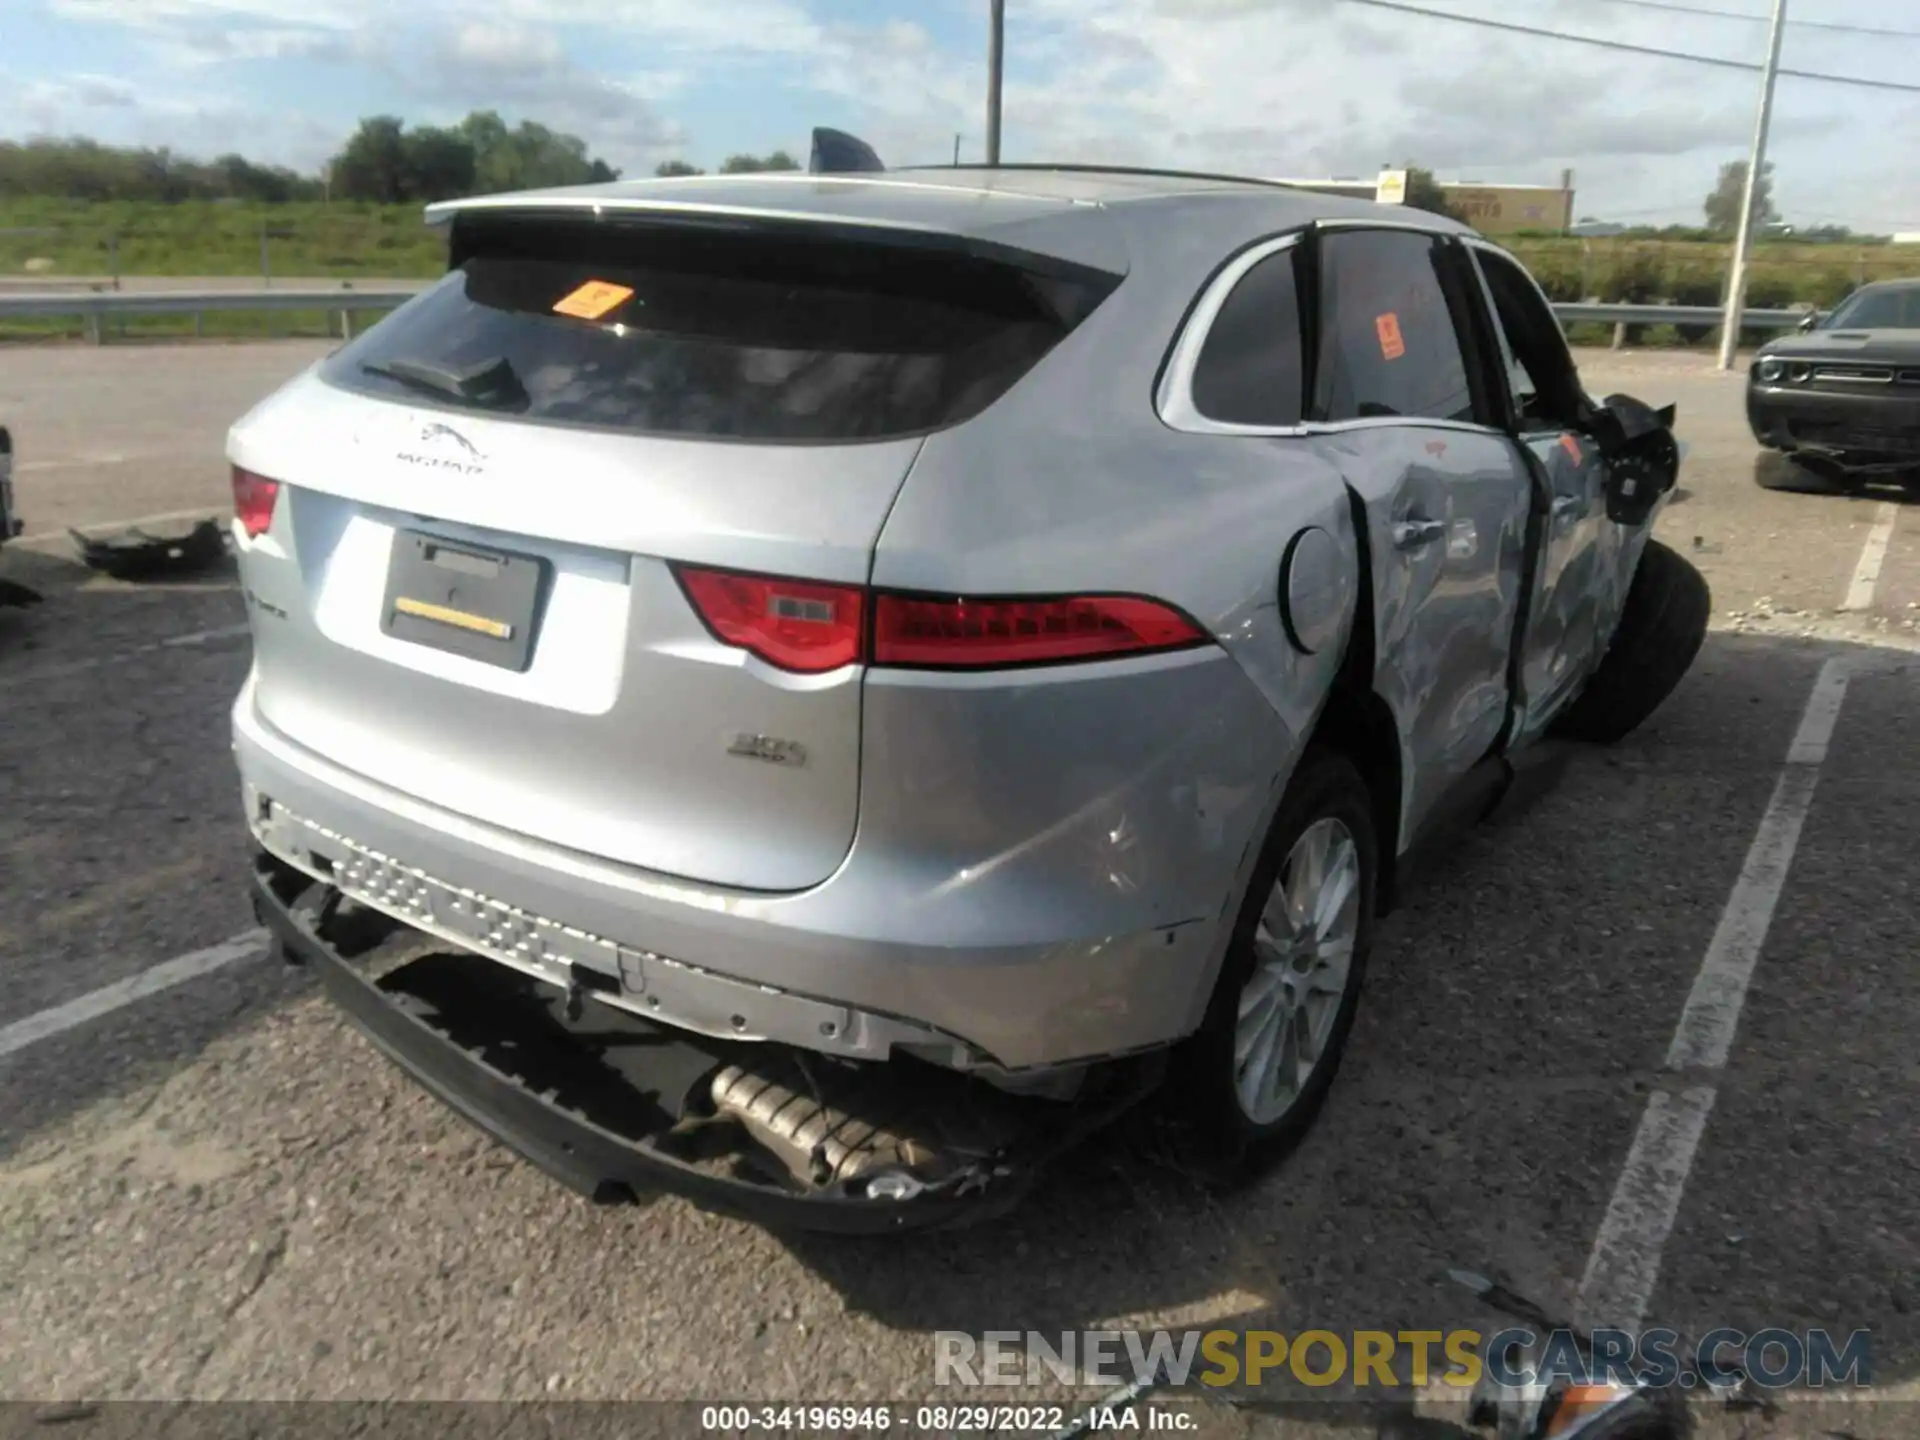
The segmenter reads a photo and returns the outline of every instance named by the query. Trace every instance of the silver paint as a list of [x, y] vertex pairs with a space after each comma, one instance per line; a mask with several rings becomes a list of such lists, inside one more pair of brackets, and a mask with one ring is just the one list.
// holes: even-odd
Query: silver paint
[[[1346, 659], [1369, 583], [1375, 691], [1395, 720], [1403, 776], [1399, 833], [1381, 843], [1403, 850], [1449, 788], [1499, 743], [1509, 707], [1508, 650], [1527, 606], [1526, 722], [1542, 724], [1597, 661], [1645, 536], [1585, 513], [1547, 540], [1536, 596], [1522, 594], [1534, 485], [1515, 439], [1489, 427], [1397, 417], [1269, 431], [1209, 425], [1182, 409], [1183, 382], [1234, 262], [1326, 223], [1378, 223], [1379, 208], [1291, 190], [1150, 177], [953, 171], [848, 179], [745, 177], [631, 183], [469, 204], [665, 209], [917, 231], [1099, 266], [1126, 278], [1082, 326], [977, 418], [920, 441], [757, 447], [460, 418], [459, 435], [486, 457], [475, 475], [405, 463], [435, 414], [297, 378], [233, 427], [228, 457], [285, 485], [268, 534], [235, 542], [256, 614], [254, 668], [233, 710], [235, 757], [252, 792], [369, 853], [638, 956], [944, 1037], [1002, 1071], [1033, 1070], [1175, 1041], [1198, 1024], [1274, 813]], [[1215, 643], [1179, 653], [1019, 671], [782, 673], [713, 640], [673, 579], [673, 561], [951, 595], [1124, 592], [1155, 597], [1191, 615]], [[570, 621], [544, 629], [525, 677], [412, 654], [369, 639], [380, 543], [402, 525], [542, 556], [554, 563]], [[806, 764], [742, 764], [728, 749], [739, 734], [791, 741]], [[1317, 537], [1284, 583], [1281, 559], [1305, 531]], [[1459, 236], [1451, 220], [1394, 215], [1403, 224]], [[1591, 477], [1568, 471], [1565, 495], [1590, 495]]]
[[1342, 636], [1354, 599], [1357, 578], [1350, 558], [1328, 532], [1318, 527], [1308, 527], [1292, 539], [1283, 562], [1280, 590], [1288, 638], [1300, 653], [1311, 656], [1335, 646]]

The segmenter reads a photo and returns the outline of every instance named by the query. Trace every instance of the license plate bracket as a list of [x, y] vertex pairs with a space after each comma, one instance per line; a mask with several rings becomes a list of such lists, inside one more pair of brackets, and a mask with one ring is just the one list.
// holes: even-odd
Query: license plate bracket
[[1877, 451], [1889, 451], [1897, 449], [1908, 438], [1897, 430], [1854, 427], [1841, 430], [1837, 439], [1842, 448]]
[[548, 586], [550, 566], [547, 560], [415, 530], [399, 530], [393, 536], [380, 629], [389, 636], [517, 672], [526, 672], [531, 662], [535, 627]]

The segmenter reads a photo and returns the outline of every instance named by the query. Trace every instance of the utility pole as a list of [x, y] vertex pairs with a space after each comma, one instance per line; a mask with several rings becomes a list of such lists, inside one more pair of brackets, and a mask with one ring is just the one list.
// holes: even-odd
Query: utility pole
[[986, 142], [986, 162], [989, 167], [999, 166], [1001, 157], [1001, 128], [1004, 21], [1004, 0], [989, 0], [991, 9]]
[[1774, 0], [1768, 53], [1752, 151], [1749, 160], [1726, 301], [1718, 366], [1723, 373], [1733, 368], [1738, 346], [1745, 303], [1755, 204], [1765, 164], [1765, 154], [1783, 38], [1787, 0]]
[[960, 133], [956, 133], [954, 137], [953, 154], [953, 165], [957, 168], [960, 162], [960, 149], [962, 137]]

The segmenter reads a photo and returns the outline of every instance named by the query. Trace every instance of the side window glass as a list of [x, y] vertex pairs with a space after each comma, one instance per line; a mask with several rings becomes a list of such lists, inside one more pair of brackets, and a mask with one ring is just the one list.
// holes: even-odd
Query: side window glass
[[1419, 416], [1472, 422], [1476, 418], [1464, 355], [1436, 266], [1437, 248], [1428, 236], [1401, 231], [1356, 231], [1330, 233], [1321, 240], [1322, 350], [1319, 374], [1319, 409], [1326, 419], [1335, 421], [1376, 416]]
[[1473, 254], [1490, 294], [1507, 361], [1509, 383], [1518, 418], [1524, 426], [1571, 426], [1577, 417], [1577, 379], [1559, 322], [1525, 272], [1513, 261], [1500, 254], [1475, 248]]
[[1516, 351], [1513, 338], [1495, 305], [1493, 309], [1507, 386], [1514, 405], [1514, 412], [1524, 424], [1544, 420], [1540, 389], [1528, 367]]
[[1296, 287], [1294, 251], [1290, 247], [1261, 259], [1241, 278], [1216, 315], [1193, 373], [1190, 389], [1194, 406], [1203, 416], [1221, 423], [1269, 426], [1297, 425], [1303, 417], [1304, 369]]

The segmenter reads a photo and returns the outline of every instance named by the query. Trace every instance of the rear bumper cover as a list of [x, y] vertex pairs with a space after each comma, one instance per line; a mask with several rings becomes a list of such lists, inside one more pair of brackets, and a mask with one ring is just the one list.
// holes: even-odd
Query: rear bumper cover
[[[846, 1233], [871, 1233], [968, 1225], [1006, 1213], [1023, 1198], [1045, 1161], [1080, 1140], [1146, 1093], [1158, 1076], [1158, 1067], [1146, 1061], [1116, 1069], [1078, 1106], [1046, 1105], [1047, 1117], [1003, 1155], [986, 1182], [960, 1192], [929, 1190], [905, 1199], [870, 1198], [833, 1191], [798, 1193], [765, 1181], [720, 1174], [664, 1152], [642, 1134], [617, 1132], [568, 1101], [575, 1088], [518, 1075], [489, 1058], [523, 1052], [522, 1030], [532, 1018], [513, 1007], [498, 1007], [479, 1032], [468, 1022], [434, 1023], [431, 1004], [423, 1006], [326, 930], [326, 887], [318, 886], [264, 852], [256, 852], [250, 889], [255, 913], [293, 961], [316, 969], [331, 1000], [391, 1061], [471, 1124], [575, 1191], [600, 1203], [614, 1203], [670, 1189], [704, 1208], [779, 1228]], [[698, 1066], [689, 1073], [681, 1056], [678, 1077], [668, 1074], [658, 1091], [699, 1082]], [[635, 1087], [627, 1114], [657, 1108], [657, 1094]], [[609, 1113], [604, 1095], [597, 1106], [600, 1119]], [[552, 1044], [551, 1028], [533, 1044]], [[318, 893], [323, 901], [317, 910], [308, 903]]]
[[[587, 963], [617, 976], [619, 950], [671, 960], [682, 978], [693, 973], [847, 1012], [849, 1023], [886, 1021], [967, 1056], [963, 1066], [1024, 1079], [1172, 1044], [1197, 1025], [1228, 932], [1229, 890], [1248, 850], [1246, 832], [1272, 787], [1271, 732], [1214, 734], [1229, 703], [1212, 704], [1216, 690], [1253, 693], [1230, 661], [1196, 670], [1200, 713], [1208, 716], [1122, 789], [1048, 830], [954, 872], [936, 884], [904, 867], [917, 853], [864, 833], [840, 871], [816, 889], [780, 895], [729, 890], [622, 866], [473, 821], [354, 774], [278, 732], [258, 711], [251, 679], [233, 706], [233, 746], [253, 835], [270, 849], [281, 846], [262, 819], [278, 811], [403, 870], [602, 942], [607, 954]], [[827, 1043], [809, 1009], [817, 1038], [779, 1030], [767, 1036], [822, 1051], [880, 1058], [886, 1053]], [[1189, 772], [1189, 752], [1228, 759], [1246, 773]], [[957, 825], [971, 812], [929, 796], [922, 805]], [[414, 918], [376, 893], [358, 898], [411, 924]], [[1085, 783], [1103, 783], [1105, 767], [1091, 766]], [[912, 1053], [954, 1064], [915, 1043]], [[693, 1014], [679, 1022], [712, 1034]]]

